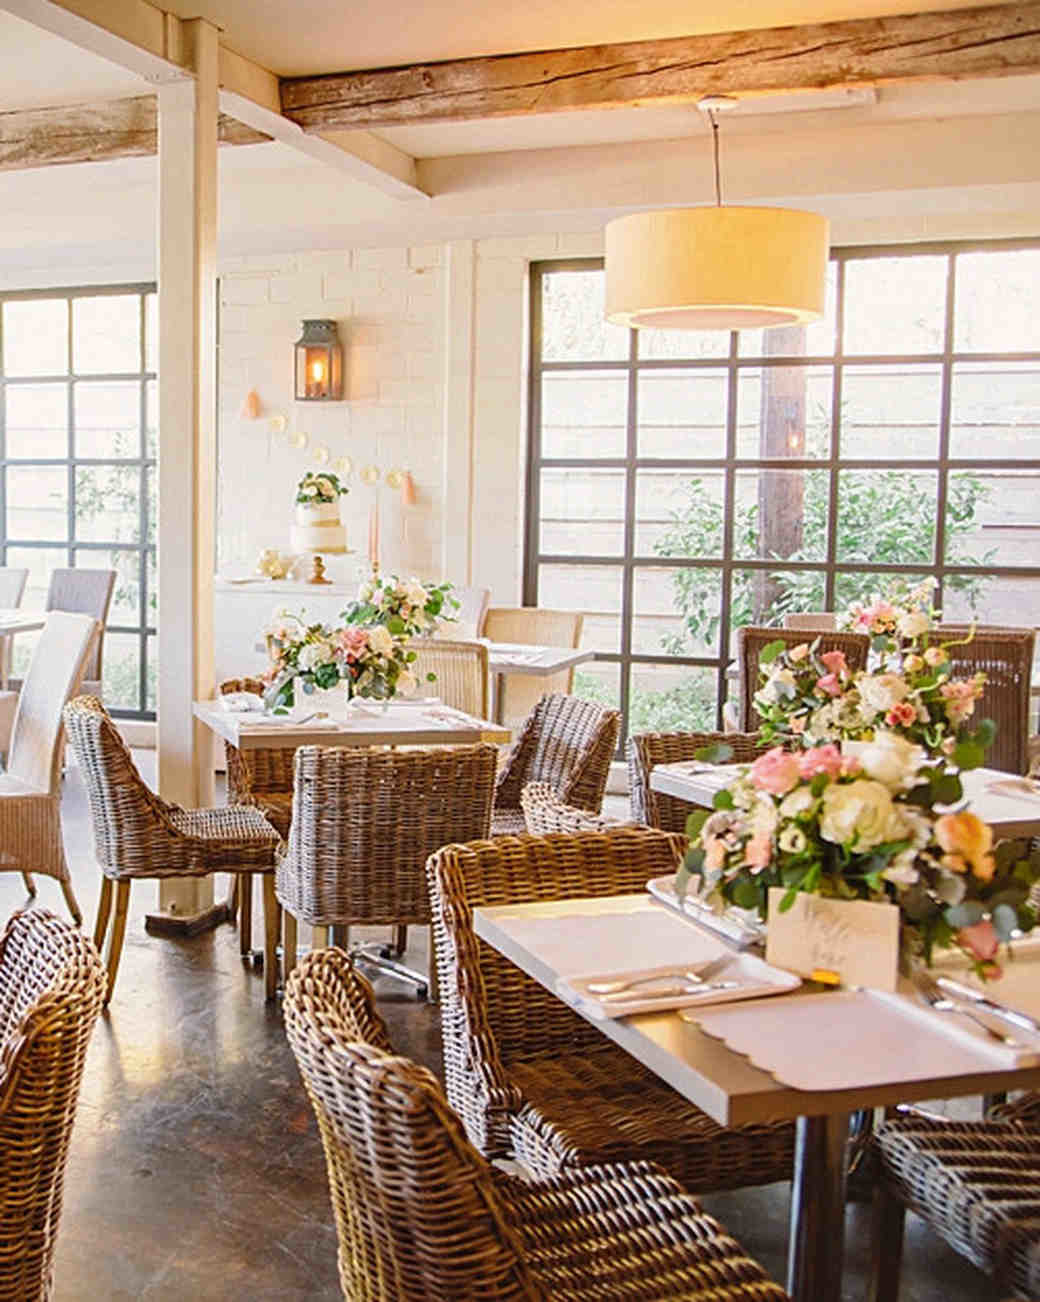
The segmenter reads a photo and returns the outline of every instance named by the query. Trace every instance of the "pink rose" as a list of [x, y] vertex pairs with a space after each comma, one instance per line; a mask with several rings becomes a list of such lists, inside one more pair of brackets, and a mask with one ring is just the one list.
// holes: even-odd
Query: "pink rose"
[[917, 720], [917, 711], [913, 704], [907, 701], [903, 701], [892, 707], [885, 715], [885, 721], [890, 726], [908, 726]]
[[751, 768], [750, 774], [753, 784], [760, 789], [775, 795], [784, 795], [796, 785], [799, 779], [799, 759], [796, 755], [786, 752], [780, 747], [774, 747], [756, 759]]
[[368, 640], [366, 632], [362, 628], [348, 627], [337, 631], [337, 641], [340, 649], [350, 655], [356, 655], [365, 649]]
[[959, 929], [956, 936], [957, 943], [970, 954], [980, 961], [988, 963], [995, 959], [999, 948], [999, 939], [991, 922], [985, 919], [977, 923]]
[[768, 866], [772, 855], [772, 839], [770, 833], [758, 833], [747, 842], [745, 849], [744, 864], [751, 868], [754, 873], [760, 871]]
[[815, 685], [815, 691], [819, 694], [833, 697], [840, 696], [842, 689], [836, 674], [832, 672], [819, 678]]
[[824, 774], [833, 779], [843, 772], [843, 756], [835, 744], [830, 743], [803, 752], [798, 758], [800, 776], [808, 781], [818, 774]]
[[832, 675], [845, 674], [848, 668], [844, 652], [837, 649], [822, 653], [819, 658], [824, 665]]

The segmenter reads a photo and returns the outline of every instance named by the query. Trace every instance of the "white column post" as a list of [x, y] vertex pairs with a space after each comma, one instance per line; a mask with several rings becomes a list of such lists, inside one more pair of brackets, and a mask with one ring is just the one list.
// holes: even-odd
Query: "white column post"
[[[216, 461], [216, 296], [218, 31], [199, 18], [182, 25], [194, 76], [158, 86], [159, 250], [159, 491], [158, 580], [159, 593], [158, 762], [159, 788], [163, 797], [188, 807], [212, 806], [214, 797], [209, 735], [192, 717], [192, 701], [211, 696], [214, 688], [213, 595]], [[212, 878], [163, 879], [159, 889], [159, 912], [148, 917], [150, 928], [192, 932], [225, 917], [223, 905], [214, 910]]]

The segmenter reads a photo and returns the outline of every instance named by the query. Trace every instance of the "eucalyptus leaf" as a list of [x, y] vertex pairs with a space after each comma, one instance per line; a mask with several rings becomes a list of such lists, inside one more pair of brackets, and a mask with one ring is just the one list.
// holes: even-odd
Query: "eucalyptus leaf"
[[974, 925], [982, 920], [984, 916], [983, 906], [976, 900], [966, 900], [961, 903], [947, 909], [944, 914], [945, 919], [951, 927], [958, 929]]
[[757, 908], [759, 901], [759, 891], [757, 886], [754, 882], [747, 880], [740, 880], [734, 887], [732, 897], [735, 904], [740, 908], [751, 909]]
[[953, 751], [952, 760], [960, 770], [966, 772], [983, 766], [985, 758], [985, 748], [972, 740], [966, 739], [957, 743]]
[[767, 644], [759, 653], [759, 660], [760, 664], [768, 665], [773, 663], [786, 648], [786, 642], [780, 638]]
[[717, 764], [724, 764], [731, 760], [734, 754], [732, 746], [723, 742], [716, 742], [698, 749], [694, 753], [694, 759], [700, 763]]
[[687, 817], [685, 824], [685, 834], [690, 841], [695, 840], [700, 834], [706, 821], [711, 816], [707, 809], [694, 809]]
[[1018, 925], [1018, 917], [1016, 909], [1007, 904], [1001, 904], [992, 910], [991, 918], [994, 929], [1001, 941], [1008, 941]]
[[725, 789], [721, 789], [714, 794], [713, 801], [713, 808], [716, 810], [730, 810], [734, 808], [734, 802], [733, 797], [729, 790]]
[[674, 887], [676, 895], [680, 902], [684, 900], [686, 895], [691, 875], [684, 865], [677, 870], [674, 881]]

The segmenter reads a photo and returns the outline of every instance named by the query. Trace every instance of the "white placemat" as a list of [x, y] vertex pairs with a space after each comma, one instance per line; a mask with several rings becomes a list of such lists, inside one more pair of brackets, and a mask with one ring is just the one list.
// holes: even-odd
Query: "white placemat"
[[1040, 1047], [1015, 1049], [996, 1043], [960, 1015], [934, 1012], [907, 995], [863, 990], [792, 996], [781, 1001], [763, 1001], [686, 1015], [704, 1031], [717, 1038], [786, 1085], [803, 1090], [840, 1090], [1025, 1067], [1040, 1064]]

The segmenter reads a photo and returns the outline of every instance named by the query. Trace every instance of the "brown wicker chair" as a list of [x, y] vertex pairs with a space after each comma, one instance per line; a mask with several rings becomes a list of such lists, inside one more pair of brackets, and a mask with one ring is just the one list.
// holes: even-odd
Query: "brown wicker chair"
[[[947, 647], [953, 675], [964, 678], [982, 670], [988, 679], [981, 699], [976, 706], [975, 719], [990, 718], [997, 724], [996, 737], [986, 756], [987, 767], [1024, 775], [1029, 771], [1030, 692], [1035, 640], [1034, 629], [990, 626], [976, 626], [970, 641]], [[968, 638], [972, 631], [971, 625], [945, 624], [936, 627], [930, 636], [932, 645]]]
[[526, 720], [497, 779], [492, 824], [492, 836], [520, 834], [526, 830], [520, 795], [527, 784], [538, 781], [549, 783], [563, 802], [598, 815], [600, 810], [620, 727], [620, 713], [572, 696], [553, 694], [544, 696]]
[[[294, 747], [252, 748], [244, 752], [225, 740], [228, 805], [257, 808], [283, 839], [288, 838], [292, 804]], [[236, 873], [232, 897], [232, 906], [237, 918], [241, 954], [248, 955], [252, 948], [252, 873]], [[262, 696], [268, 686], [261, 679], [249, 677], [224, 680], [219, 686], [220, 693], [247, 692]]]
[[[430, 925], [430, 907], [423, 867], [428, 857], [443, 845], [488, 835], [497, 752], [491, 745], [394, 751], [301, 747], [297, 752], [292, 823], [288, 845], [276, 870], [276, 895], [284, 911], [285, 935], [283, 952], [286, 977], [295, 964], [297, 922], [302, 921], [317, 929], [316, 945], [326, 944], [329, 926], [394, 924], [397, 934], [394, 951], [404, 953], [407, 925]], [[387, 951], [362, 950], [364, 960], [414, 984], [426, 995], [429, 977], [403, 966]]]
[[279, 835], [256, 808], [234, 808], [185, 810], [160, 798], [142, 781], [129, 751], [101, 703], [94, 697], [77, 697], [64, 708], [65, 727], [88, 790], [97, 858], [104, 874], [94, 935], [99, 950], [106, 935], [112, 906], [112, 882], [116, 881], [115, 914], [107, 956], [108, 982], [105, 1004], [112, 997], [124, 936], [132, 880], [209, 875], [215, 872], [264, 874], [266, 937], [265, 961], [268, 998], [275, 994], [278, 918], [272, 877]]
[[854, 670], [866, 669], [870, 640], [866, 634], [826, 631], [815, 633], [808, 631], [755, 626], [746, 626], [738, 629], [739, 699], [738, 721], [741, 732], [754, 732], [759, 727], [760, 720], [752, 699], [760, 686], [760, 654], [765, 647], [778, 640], [790, 647], [819, 639], [820, 651], [842, 650], [850, 667]]
[[880, 1127], [873, 1141], [881, 1172], [876, 1187], [871, 1302], [891, 1302], [898, 1296], [904, 1216], [907, 1208], [923, 1218], [951, 1247], [995, 1280], [1002, 1296], [1013, 1291], [1022, 1298], [1040, 1298], [1040, 1096], [1034, 1094], [1021, 1101], [995, 1110], [990, 1121], [952, 1121], [908, 1109]]
[[556, 833], [576, 834], [582, 832], [602, 832], [629, 825], [622, 820], [602, 815], [595, 815], [565, 803], [560, 799], [551, 785], [542, 781], [527, 784], [520, 795], [527, 833], [540, 836]]
[[102, 1005], [106, 977], [95, 947], [76, 928], [39, 909], [13, 915], [0, 939], [0, 1302], [41, 1302], [51, 1298], [53, 1261], [62, 1207], [65, 1169], [88, 1043]]
[[628, 740], [627, 753], [632, 821], [671, 832], [684, 833], [687, 816], [696, 807], [689, 802], [652, 790], [650, 784], [651, 772], [656, 765], [695, 760], [698, 752], [709, 746], [726, 745], [733, 750], [732, 763], [751, 763], [764, 749], [757, 734], [676, 732], [634, 734]]
[[477, 938], [473, 926], [474, 907], [644, 892], [647, 879], [675, 872], [685, 845], [684, 838], [633, 826], [604, 833], [507, 838], [443, 848], [427, 864], [440, 991], [447, 1096], [463, 1120], [470, 1139], [487, 1157], [515, 1158], [541, 1177], [566, 1167], [605, 1161], [648, 1159], [657, 1161], [695, 1192], [790, 1179], [794, 1136], [791, 1122], [724, 1129], [623, 1052], [563, 1002]]
[[287, 1033], [317, 1119], [324, 1147], [339, 1244], [338, 1261], [343, 1297], [353, 1302], [612, 1302], [779, 1302], [787, 1296], [731, 1237], [665, 1174], [648, 1163], [580, 1169], [532, 1185], [490, 1166], [468, 1142], [431, 1072], [394, 1055], [368, 986], [341, 950], [325, 950], [309, 954], [287, 980], [284, 1010]]

